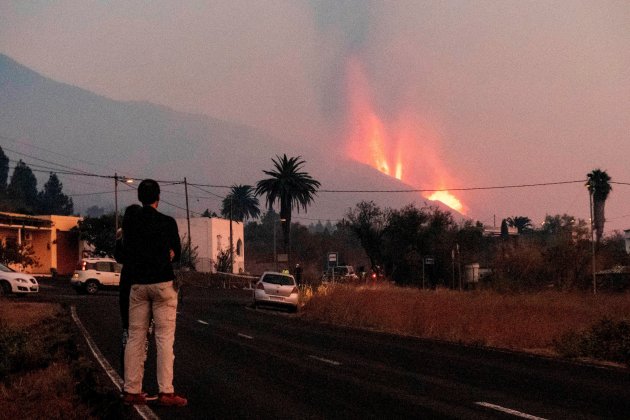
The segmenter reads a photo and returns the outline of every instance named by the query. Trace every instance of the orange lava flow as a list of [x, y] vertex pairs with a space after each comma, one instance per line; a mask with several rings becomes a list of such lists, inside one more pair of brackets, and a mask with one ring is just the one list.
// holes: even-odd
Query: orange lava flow
[[[439, 185], [438, 189], [453, 182], [437, 153], [439, 146], [439, 136], [425, 127], [413, 113], [401, 112], [393, 120], [385, 120], [375, 112], [367, 78], [359, 60], [353, 57], [348, 63], [347, 74], [349, 93], [349, 116], [347, 138], [347, 153], [353, 159], [371, 166], [383, 173], [415, 187], [431, 185]], [[466, 213], [466, 208], [462, 202], [450, 192], [443, 190], [430, 193], [422, 194], [426, 199], [440, 202], [462, 214]]]

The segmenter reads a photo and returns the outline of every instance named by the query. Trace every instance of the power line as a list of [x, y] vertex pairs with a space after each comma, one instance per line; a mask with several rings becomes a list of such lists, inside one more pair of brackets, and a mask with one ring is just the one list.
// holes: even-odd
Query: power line
[[445, 188], [437, 189], [411, 189], [389, 190], [349, 190], [321, 189], [317, 192], [334, 193], [397, 193], [420, 192], [430, 192], [453, 191], [466, 191], [485, 190], [502, 189], [523, 188], [545, 186], [572, 184], [585, 182], [585, 180], [577, 180], [575, 181], [565, 181], [541, 183], [509, 185], [499, 186], [477, 187]]
[[69, 156], [68, 154], [64, 154], [60, 153], [35, 145], [23, 142], [18, 139], [10, 137], [0, 134], [0, 138], [11, 142], [17, 144], [32, 148], [41, 150], [45, 152], [65, 158], [71, 157], [73, 160], [85, 163], [90, 165], [97, 166], [115, 171], [114, 169], [103, 165], [78, 158]]

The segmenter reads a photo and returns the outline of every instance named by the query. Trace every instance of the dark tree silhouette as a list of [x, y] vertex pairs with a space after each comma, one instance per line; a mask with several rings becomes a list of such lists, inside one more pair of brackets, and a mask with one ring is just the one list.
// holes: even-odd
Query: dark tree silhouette
[[593, 221], [592, 221], [596, 235], [596, 242], [599, 243], [603, 234], [605, 221], [605, 203], [612, 189], [610, 184], [611, 178], [606, 172], [599, 169], [595, 169], [587, 175], [587, 181], [586, 185], [590, 194], [592, 203]]
[[37, 209], [37, 181], [31, 169], [21, 160], [20, 160], [14, 170], [9, 184], [7, 188], [7, 195], [10, 201], [14, 211], [31, 214]]
[[292, 211], [294, 208], [299, 212], [301, 207], [306, 212], [308, 205], [312, 203], [321, 183], [314, 179], [306, 172], [300, 171], [305, 161], [300, 156], [288, 158], [285, 153], [282, 157], [276, 156], [276, 159], [272, 159], [274, 165], [274, 169], [270, 171], [262, 171], [271, 178], [269, 178], [258, 181], [256, 189], [256, 195], [266, 195], [267, 208], [271, 208], [276, 200], [280, 205], [280, 213], [283, 235], [283, 241], [285, 253], [287, 253], [289, 244]]
[[51, 173], [48, 180], [44, 186], [43, 190], [38, 195], [38, 206], [40, 214], [67, 215], [71, 215], [73, 212], [73, 199], [62, 193], [63, 186], [55, 173]]

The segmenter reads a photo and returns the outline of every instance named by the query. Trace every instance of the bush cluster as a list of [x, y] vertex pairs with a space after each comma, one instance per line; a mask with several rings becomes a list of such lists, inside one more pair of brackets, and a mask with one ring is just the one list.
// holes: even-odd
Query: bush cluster
[[615, 321], [608, 318], [603, 318], [589, 329], [581, 332], [575, 331], [571, 331], [567, 333], [554, 342], [555, 349], [563, 356], [572, 358], [585, 357], [623, 363], [630, 366], [630, 321], [626, 320], [621, 320]]

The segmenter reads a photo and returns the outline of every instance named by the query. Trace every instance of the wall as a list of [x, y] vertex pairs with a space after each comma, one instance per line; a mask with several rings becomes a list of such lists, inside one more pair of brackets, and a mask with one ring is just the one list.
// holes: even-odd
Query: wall
[[[197, 247], [198, 259], [197, 261], [196, 270], [202, 272], [209, 272], [214, 271], [214, 263], [220, 250], [229, 249], [229, 220], [220, 218], [213, 218], [199, 217], [190, 219], [191, 241], [193, 248]], [[235, 253], [234, 257], [233, 272], [236, 273], [245, 271], [244, 249], [244, 235], [243, 224], [239, 222], [232, 222], [233, 228], [233, 240]], [[187, 219], [183, 218], [176, 219], [183, 246], [186, 240], [188, 228], [187, 223]], [[241, 241], [240, 256], [236, 252], [239, 239]]]

